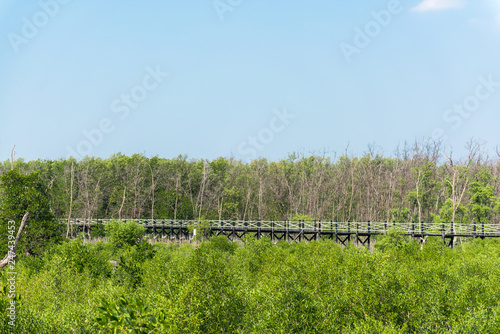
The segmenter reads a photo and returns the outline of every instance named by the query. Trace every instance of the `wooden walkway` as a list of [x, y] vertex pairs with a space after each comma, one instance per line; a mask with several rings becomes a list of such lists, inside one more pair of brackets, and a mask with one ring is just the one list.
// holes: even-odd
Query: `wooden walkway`
[[[292, 242], [318, 240], [323, 238], [332, 239], [344, 245], [353, 242], [358, 245], [370, 246], [371, 239], [375, 236], [385, 234], [389, 229], [394, 228], [398, 229], [408, 236], [420, 239], [430, 236], [435, 237], [441, 237], [443, 242], [450, 246], [453, 246], [453, 239], [458, 237], [475, 238], [481, 238], [500, 237], [500, 224], [482, 223], [462, 225], [450, 223], [419, 223], [413, 222], [407, 223], [385, 222], [333, 222], [311, 221], [258, 221], [220, 220], [199, 221], [195, 220], [145, 219], [122, 219], [122, 221], [134, 221], [144, 226], [145, 234], [157, 238], [163, 238], [181, 240], [188, 240], [197, 235], [209, 236], [220, 235], [225, 235], [231, 240], [240, 239], [247, 235], [252, 235], [258, 238], [265, 236], [269, 237], [274, 242], [281, 240]], [[71, 219], [70, 224], [76, 227], [76, 231], [92, 230], [105, 224], [112, 219]], [[68, 220], [61, 220], [61, 224], [67, 224]]]

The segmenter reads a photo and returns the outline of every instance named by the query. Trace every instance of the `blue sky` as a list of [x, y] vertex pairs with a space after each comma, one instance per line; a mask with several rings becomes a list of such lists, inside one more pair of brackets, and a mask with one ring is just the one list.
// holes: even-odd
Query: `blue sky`
[[16, 145], [17, 156], [27, 160], [90, 156], [107, 157], [114, 153], [144, 153], [148, 156], [174, 157], [182, 153], [192, 158], [234, 157], [245, 161], [262, 156], [276, 161], [292, 152], [341, 154], [346, 150], [355, 155], [364, 154], [372, 144], [389, 156], [399, 144], [432, 138], [443, 140], [446, 147], [453, 146], [455, 151], [462, 154], [467, 140], [472, 137], [486, 141], [490, 150], [500, 143], [500, 0], [393, 0], [375, 1], [319, 0], [315, 2], [270, 0], [138, 1], [53, 0], [31, 1], [0, 0], [0, 160], [8, 160], [12, 146]]

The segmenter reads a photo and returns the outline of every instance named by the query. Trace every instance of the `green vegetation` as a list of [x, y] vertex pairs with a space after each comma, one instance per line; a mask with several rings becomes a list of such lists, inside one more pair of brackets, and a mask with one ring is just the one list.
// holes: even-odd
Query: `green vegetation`
[[[242, 242], [230, 242], [225, 236], [208, 238], [208, 219], [338, 220], [441, 221], [463, 224], [499, 221], [500, 209], [499, 162], [484, 161], [473, 149], [468, 160], [461, 162], [448, 158], [440, 162], [436, 150], [414, 146], [411, 159], [406, 155], [390, 158], [369, 154], [359, 158], [341, 157], [335, 161], [317, 156], [299, 158], [295, 155], [275, 163], [260, 159], [247, 164], [231, 159], [199, 160], [147, 158], [141, 155], [129, 157], [117, 155], [105, 160], [98, 159], [22, 162], [0, 165], [0, 251], [7, 253], [7, 221], [14, 220], [18, 223], [26, 212], [31, 213], [17, 250], [15, 284], [7, 266], [0, 273], [0, 333], [387, 333], [497, 333], [500, 326], [500, 240], [478, 240], [467, 242], [455, 237], [454, 248], [446, 248], [439, 238], [424, 238], [420, 244], [393, 228], [379, 238], [371, 250], [349, 244], [343, 247], [329, 240], [298, 243], [279, 242], [275, 244], [267, 238], [257, 240], [247, 235]], [[196, 219], [203, 222], [197, 229], [197, 238], [189, 243], [154, 243], [144, 237], [144, 229], [136, 223], [114, 221], [75, 237], [71, 227], [58, 224], [57, 218], [153, 218]], [[9, 325], [8, 308], [15, 303], [15, 327]], [[62, 238], [65, 233], [75, 239]]]
[[138, 244], [141, 240], [144, 235], [144, 228], [138, 224], [133, 221], [123, 222], [116, 221], [112, 221], [105, 225], [105, 230], [107, 234], [107, 238], [108, 242], [116, 248], [121, 248], [125, 246], [133, 246]]
[[38, 172], [34, 172], [28, 175], [24, 175], [17, 170], [13, 170], [7, 172], [0, 176], [0, 190], [3, 194], [2, 200], [0, 204], [0, 254], [7, 254], [8, 248], [8, 239], [7, 224], [9, 220], [15, 221], [16, 233], [25, 212], [29, 212], [30, 216], [29, 222], [23, 231], [22, 237], [18, 245], [17, 253], [25, 253], [33, 255], [41, 255], [47, 247], [55, 243], [60, 243], [62, 239], [63, 228], [55, 218], [54, 214], [50, 211], [49, 200], [49, 192], [47, 187], [40, 177]]
[[[286, 242], [273, 243], [267, 238], [256, 240], [248, 237], [243, 244], [230, 242], [226, 237], [215, 237], [199, 244], [127, 243], [85, 242], [78, 239], [55, 245], [41, 257], [23, 255], [17, 263], [16, 288], [18, 292], [16, 328], [10, 328], [4, 314], [0, 326], [1, 333], [319, 333], [497, 333], [500, 326], [500, 243], [496, 240], [478, 240], [460, 245], [453, 249], [444, 247], [440, 240], [429, 239], [422, 251], [416, 242], [392, 229], [386, 236], [380, 237], [374, 251], [352, 246], [342, 247], [328, 240], [290, 244]], [[2, 310], [10, 300], [4, 288], [0, 298]], [[8, 275], [4, 270], [0, 275], [1, 285], [6, 286]]]
[[[188, 160], [185, 156], [169, 159], [138, 154], [127, 156], [116, 154], [106, 159], [87, 157], [79, 161], [73, 159], [28, 161], [18, 160], [12, 163], [19, 175], [27, 175], [36, 170], [40, 182], [46, 186], [48, 206], [54, 216], [61, 219], [72, 218], [149, 219], [153, 218], [193, 220], [265, 220], [378, 221], [419, 222], [444, 221], [449, 224], [453, 220], [456, 225], [468, 224], [473, 221], [489, 223], [498, 221], [500, 217], [500, 159], [487, 159], [482, 153], [482, 147], [470, 142], [468, 159], [459, 159], [441, 150], [438, 144], [416, 143], [402, 147], [394, 156], [384, 156], [373, 152], [358, 156], [343, 155], [334, 159], [322, 156], [293, 154], [279, 161], [257, 159], [247, 163], [231, 158]], [[0, 163], [0, 175], [11, 168], [11, 162]]]

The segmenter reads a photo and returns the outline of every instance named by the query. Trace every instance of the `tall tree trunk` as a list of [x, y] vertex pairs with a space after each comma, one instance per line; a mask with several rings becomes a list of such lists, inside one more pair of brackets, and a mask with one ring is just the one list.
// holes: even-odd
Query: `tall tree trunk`
[[67, 225], [67, 229], [66, 238], [70, 237], [69, 236], [70, 230], [70, 222], [72, 213], [73, 201], [73, 192], [74, 172], [74, 161], [72, 161], [71, 170], [70, 192], [70, 203], [68, 219]]
[[178, 205], [179, 191], [179, 187], [180, 177], [179, 175], [176, 179], [176, 187], [175, 185], [176, 196], [174, 210], [174, 220], [176, 220]]
[[11, 152], [11, 170], [15, 169], [14, 168], [15, 152], [16, 154], [15, 149], [16, 145], [14, 145]]
[[126, 191], [127, 187], [125, 185], [123, 194], [122, 198], [122, 202], [118, 213], [119, 215], [119, 220], [121, 220], [121, 213], [125, 202], [126, 196]]

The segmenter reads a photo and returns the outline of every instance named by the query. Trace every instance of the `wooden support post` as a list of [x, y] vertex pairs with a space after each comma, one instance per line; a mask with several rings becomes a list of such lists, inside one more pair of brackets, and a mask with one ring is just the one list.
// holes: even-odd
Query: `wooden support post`
[[359, 228], [359, 222], [356, 222], [356, 244], [358, 247], [359, 243], [359, 234], [358, 236]]
[[337, 242], [338, 234], [338, 223], [336, 220], [335, 225], [335, 242]]
[[351, 224], [348, 220], [348, 242], [350, 242], [351, 238]]
[[302, 241], [302, 222], [303, 221], [299, 220], [299, 241]]
[[173, 235], [173, 221], [171, 218], [170, 223], [171, 221], [170, 228], [170, 232], [169, 239], [172, 239]]
[[261, 237], [261, 222], [259, 219], [257, 222], [257, 239], [260, 239]]
[[485, 236], [484, 227], [484, 221], [482, 221], [482, 236], [483, 240]]
[[234, 241], [235, 237], [235, 227], [236, 223], [235, 219], [233, 219], [232, 224], [232, 235], [231, 240]]
[[442, 242], [446, 244], [445, 237], [445, 224], [443, 220], [442, 225], [441, 231], [442, 237]]
[[289, 222], [287, 219], [285, 222], [285, 237], [287, 242], [290, 241], [289, 230]]
[[451, 231], [452, 237], [450, 243], [451, 248], [453, 248], [454, 244], [454, 238], [455, 240], [454, 231], [454, 221], [452, 221], [451, 224]]
[[476, 237], [476, 223], [477, 222], [473, 221], [473, 239], [477, 238]]
[[321, 239], [322, 231], [322, 226], [321, 221], [322, 220], [318, 221], [318, 239]]
[[305, 237], [305, 232], [304, 234], [305, 227], [305, 223], [306, 222], [302, 221], [302, 226], [301, 230], [302, 238], [303, 240]]
[[313, 224], [314, 228], [313, 231], [314, 229], [314, 239], [317, 240], [317, 226], [316, 219]]
[[182, 236], [184, 235], [181, 235], [185, 232], [182, 231], [182, 218], [179, 222], [180, 226], [179, 227], [179, 240], [182, 240]]
[[387, 221], [384, 221], [384, 233], [386, 233], [387, 229]]
[[274, 232], [274, 220], [271, 220], [271, 240], [274, 244], [275, 239]]
[[368, 220], [368, 238], [367, 236], [368, 241], [367, 239], [368, 245], [368, 250], [370, 247], [370, 235], [371, 231], [370, 220]]

